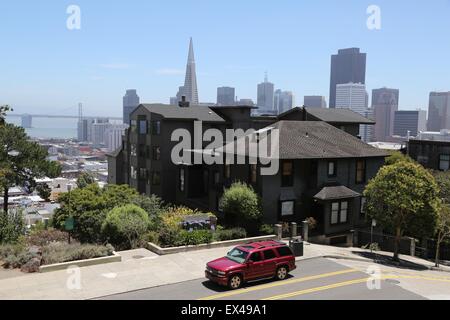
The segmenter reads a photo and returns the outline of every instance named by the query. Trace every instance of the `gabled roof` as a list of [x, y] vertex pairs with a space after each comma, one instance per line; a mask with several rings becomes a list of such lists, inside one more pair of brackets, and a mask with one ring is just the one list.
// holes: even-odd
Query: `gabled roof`
[[203, 106], [198, 106], [182, 107], [170, 105], [158, 104], [142, 104], [139, 107], [145, 108], [150, 112], [158, 114], [167, 119], [186, 120], [197, 120], [207, 122], [224, 122], [226, 121], [211, 109], [211, 108]]
[[344, 186], [335, 186], [333, 187], [325, 187], [318, 193], [314, 196], [315, 199], [322, 200], [331, 200], [346, 199], [355, 198], [360, 196], [362, 195]]
[[302, 113], [302, 120], [309, 121], [323, 121], [329, 123], [356, 124], [375, 124], [375, 122], [371, 120], [366, 118], [359, 114], [349, 109], [335, 108], [319, 108], [299, 107], [295, 107], [277, 116], [281, 120], [286, 116], [293, 113]]
[[[369, 145], [357, 138], [331, 125], [321, 121], [279, 121], [257, 132], [270, 132], [266, 137], [262, 136], [260, 142], [267, 140], [267, 145], [273, 149], [270, 143], [270, 136], [277, 128], [279, 133], [278, 149], [278, 156], [270, 156], [267, 158], [292, 160], [297, 159], [327, 159], [385, 157], [390, 155], [386, 151], [380, 150]], [[233, 152], [236, 154], [243, 155], [248, 155], [248, 143], [245, 150]], [[230, 144], [222, 148], [215, 149], [216, 152], [225, 152], [230, 145]], [[234, 144], [245, 141], [246, 137], [238, 139]], [[250, 141], [256, 141], [254, 136]]]

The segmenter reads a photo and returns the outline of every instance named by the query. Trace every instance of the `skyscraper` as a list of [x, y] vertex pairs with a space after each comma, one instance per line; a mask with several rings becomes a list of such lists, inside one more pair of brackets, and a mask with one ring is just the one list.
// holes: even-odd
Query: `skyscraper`
[[123, 123], [129, 125], [130, 119], [130, 115], [134, 110], [135, 108], [139, 106], [140, 100], [139, 96], [137, 94], [135, 89], [128, 89], [130, 90], [126, 90], [126, 94], [123, 98]]
[[325, 108], [327, 107], [326, 98], [323, 96], [304, 96], [304, 106], [312, 108]]
[[230, 106], [235, 105], [235, 88], [229, 87], [219, 87], [217, 90], [217, 105], [220, 106]]
[[106, 148], [107, 146], [109, 152], [112, 152], [116, 150], [121, 147], [122, 143], [122, 137], [124, 133], [127, 128], [127, 125], [123, 124], [110, 124], [110, 126], [106, 129], [105, 134], [105, 140]]
[[190, 41], [188, 59], [187, 63], [185, 81], [183, 91], [183, 93], [186, 97], [186, 101], [190, 102], [192, 106], [193, 105], [199, 105], [199, 100], [197, 84], [196, 69], [195, 58], [194, 56], [193, 41], [191, 37]]
[[[336, 87], [336, 108], [346, 108], [351, 110], [365, 117], [372, 117], [372, 110], [367, 108], [367, 93], [364, 84], [358, 83], [348, 83], [346, 84], [338, 84]], [[370, 142], [371, 138], [371, 129], [366, 126], [368, 125], [360, 125], [360, 135], [362, 139], [366, 142]]]
[[257, 101], [258, 113], [274, 113], [274, 84], [268, 81], [268, 78], [266, 73], [265, 79], [263, 83], [258, 84], [257, 89]]
[[377, 141], [389, 141], [389, 138], [393, 135], [394, 129], [394, 122], [395, 112], [398, 111], [399, 101], [399, 89], [379, 88], [381, 89], [374, 89], [372, 92], [372, 108], [374, 111], [375, 121], [376, 123], [374, 129], [374, 139]]
[[331, 60], [330, 92], [329, 104], [330, 108], [336, 108], [336, 87], [338, 84], [357, 83], [365, 84], [366, 68], [366, 53], [361, 53], [359, 48], [350, 48], [348, 49], [343, 49], [339, 50], [337, 55], [332, 55]]
[[274, 96], [274, 109], [278, 115], [284, 112], [293, 108], [294, 106], [294, 96], [292, 92], [290, 91], [283, 91], [279, 89], [275, 91]]
[[394, 135], [403, 137], [407, 137], [409, 131], [409, 135], [415, 137], [422, 131], [426, 131], [426, 110], [411, 110], [405, 111], [401, 110], [395, 112], [394, 126]]
[[438, 132], [443, 129], [450, 129], [450, 91], [448, 92], [431, 92], [429, 100], [428, 125], [428, 131], [433, 131]]

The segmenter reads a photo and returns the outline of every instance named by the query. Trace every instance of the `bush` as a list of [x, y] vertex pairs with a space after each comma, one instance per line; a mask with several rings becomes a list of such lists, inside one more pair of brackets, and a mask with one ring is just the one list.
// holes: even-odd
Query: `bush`
[[25, 250], [25, 246], [22, 244], [13, 244], [15, 245], [10, 244], [8, 245], [0, 245], [0, 260], [3, 260], [9, 256], [13, 255], [17, 255], [23, 251]]
[[249, 186], [244, 183], [236, 182], [228, 189], [226, 189], [220, 201], [220, 206], [224, 213], [226, 222], [228, 226], [242, 226], [253, 232], [258, 231], [257, 226], [262, 216], [262, 212], [260, 209], [260, 202], [258, 196], [251, 186]]
[[242, 239], [247, 237], [247, 233], [245, 229], [241, 228], [235, 228], [231, 229], [217, 230], [214, 234], [214, 240], [217, 241], [224, 241], [238, 239]]
[[264, 224], [259, 228], [260, 235], [273, 235], [275, 232], [275, 230], [273, 226], [272, 225]]
[[30, 235], [25, 238], [26, 243], [30, 246], [39, 246], [41, 247], [49, 244], [53, 242], [64, 242], [68, 241], [68, 233], [64, 232], [54, 229], [50, 229], [46, 230], [43, 230], [33, 231]]
[[160, 235], [158, 232], [154, 231], [149, 231], [142, 237], [141, 242], [143, 242], [143, 246], [145, 247], [146, 243], [150, 242], [158, 245], [160, 242]]
[[102, 227], [102, 233], [110, 243], [124, 249], [131, 249], [137, 247], [141, 238], [149, 230], [149, 221], [148, 214], [142, 209], [134, 205], [127, 205], [125, 206], [115, 208], [108, 213]]
[[176, 245], [181, 246], [195, 245], [204, 244], [208, 244], [212, 242], [213, 236], [212, 232], [208, 230], [199, 230], [189, 231], [183, 230], [180, 232], [179, 243]]
[[42, 264], [44, 265], [74, 261], [109, 256], [113, 254], [114, 248], [110, 245], [103, 246], [97, 245], [69, 244], [65, 243], [51, 243], [43, 248], [42, 260]]
[[33, 258], [35, 257], [30, 253], [26, 251], [23, 251], [16, 254], [11, 254], [6, 257], [3, 261], [4, 262], [3, 267], [6, 268], [19, 268], [23, 265], [25, 264]]
[[18, 242], [21, 237], [25, 234], [25, 224], [21, 210], [11, 210], [6, 214], [2, 211], [0, 211], [0, 244], [13, 244]]
[[181, 242], [181, 231], [182, 231], [180, 227], [175, 227], [167, 225], [166, 225], [159, 229], [159, 240], [160, 244], [164, 247], [168, 247], [175, 246], [179, 243]]

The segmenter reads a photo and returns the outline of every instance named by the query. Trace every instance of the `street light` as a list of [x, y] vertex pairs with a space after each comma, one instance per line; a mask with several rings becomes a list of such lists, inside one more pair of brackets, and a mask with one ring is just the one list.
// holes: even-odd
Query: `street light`
[[371, 247], [371, 253], [373, 253], [373, 230], [375, 226], [376, 228], [377, 223], [375, 219], [372, 219], [371, 228], [371, 244], [370, 249]]

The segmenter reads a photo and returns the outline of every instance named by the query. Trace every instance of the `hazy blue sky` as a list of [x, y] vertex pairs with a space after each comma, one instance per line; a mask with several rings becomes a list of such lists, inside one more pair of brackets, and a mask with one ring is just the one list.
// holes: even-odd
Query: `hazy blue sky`
[[[223, 85], [234, 86], [239, 98], [256, 98], [256, 84], [263, 80], [266, 69], [276, 88], [294, 91], [298, 105], [303, 103], [303, 94], [329, 95], [330, 56], [340, 48], [359, 47], [368, 54], [367, 69], [367, 90], [384, 86], [400, 88], [400, 107], [404, 109], [428, 106], [428, 93], [433, 90], [450, 90], [450, 0], [415, 1], [397, 0], [330, 0], [298, 1], [229, 0], [215, 1], [210, 0], [156, 1], [145, 0], [111, 1], [101, 0], [45, 1], [1, 0], [0, 5], [0, 104], [9, 103], [19, 112], [47, 112], [76, 114], [76, 106], [79, 101], [84, 102], [86, 114], [120, 115], [123, 94], [127, 88], [136, 88], [143, 102], [165, 102], [176, 93], [178, 86], [183, 84], [189, 37], [194, 38], [200, 100], [206, 102], [215, 102], [216, 88]], [[381, 8], [382, 25], [380, 31], [371, 31], [366, 27], [367, 7], [373, 3]], [[70, 31], [66, 28], [67, 6], [75, 3], [81, 7], [81, 30]]]

